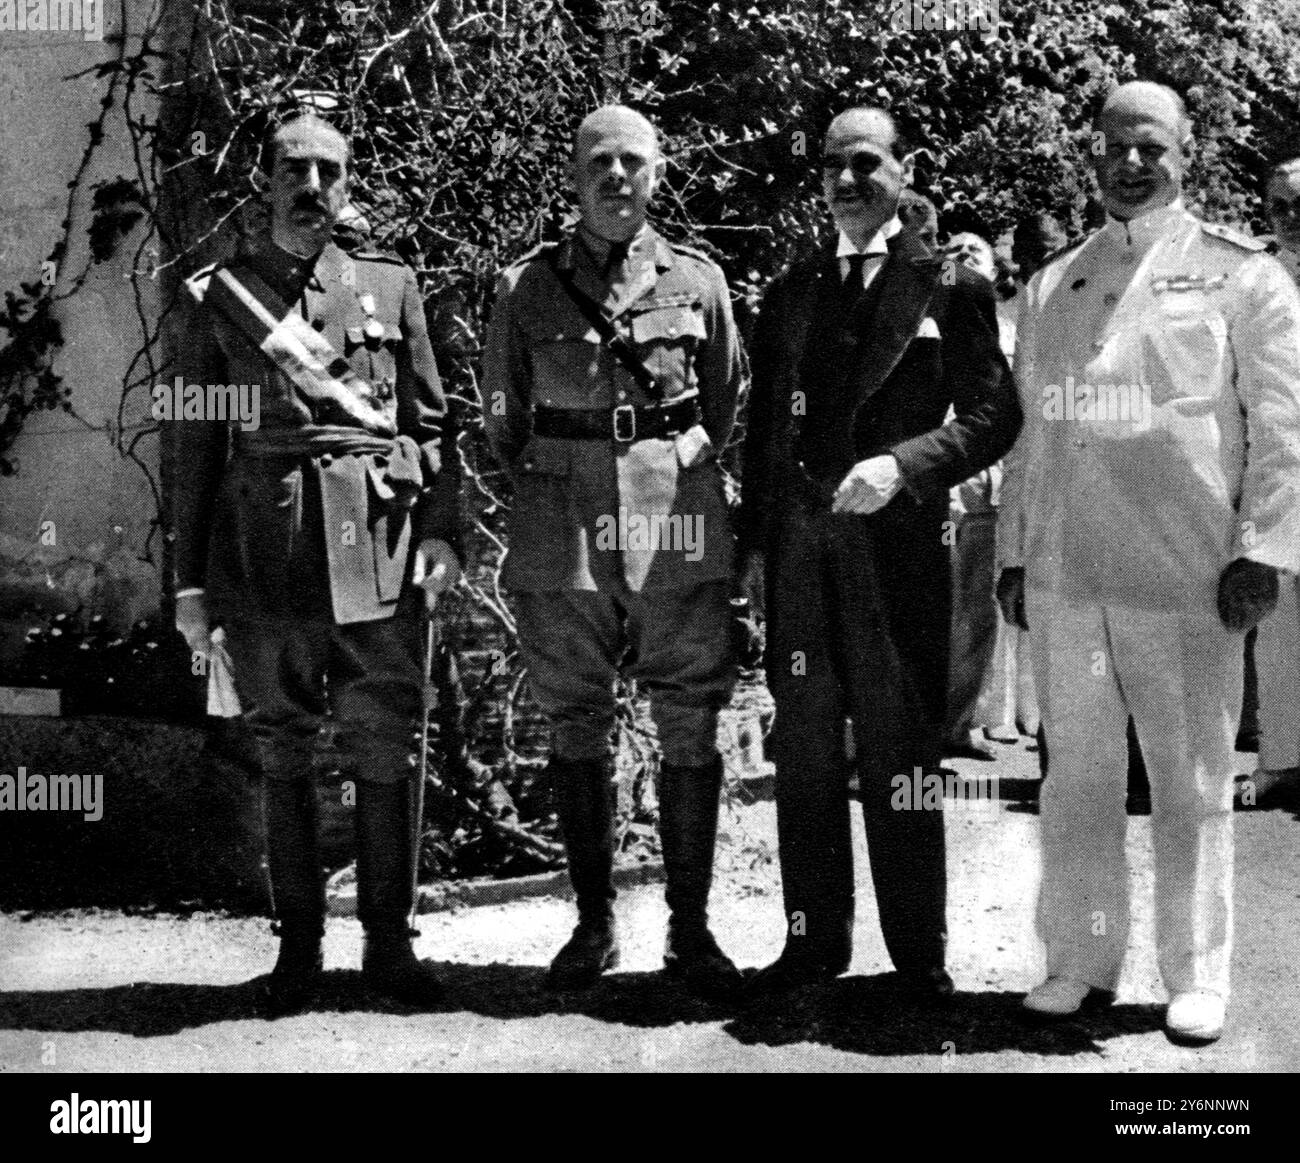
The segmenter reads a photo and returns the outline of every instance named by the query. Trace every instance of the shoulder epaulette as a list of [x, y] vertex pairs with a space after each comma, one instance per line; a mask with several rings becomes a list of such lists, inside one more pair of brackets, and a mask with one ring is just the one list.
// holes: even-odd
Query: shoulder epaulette
[[717, 262], [714, 258], [702, 249], [697, 247], [675, 241], [665, 240], [674, 253], [682, 254], [711, 264]]
[[1080, 247], [1086, 242], [1091, 235], [1085, 235], [1084, 237], [1057, 250], [1052, 252], [1043, 259], [1039, 269], [1042, 269]]
[[521, 268], [535, 261], [548, 259], [560, 246], [560, 242], [551, 241], [541, 243], [514, 260], [500, 268], [500, 273]]
[[406, 265], [404, 260], [397, 254], [387, 251], [360, 249], [353, 252], [350, 256], [354, 261], [375, 262], [397, 265]]
[[1201, 222], [1201, 228], [1204, 233], [1248, 251], [1255, 252], [1262, 252], [1267, 250], [1267, 243], [1243, 233], [1231, 227], [1215, 223]]

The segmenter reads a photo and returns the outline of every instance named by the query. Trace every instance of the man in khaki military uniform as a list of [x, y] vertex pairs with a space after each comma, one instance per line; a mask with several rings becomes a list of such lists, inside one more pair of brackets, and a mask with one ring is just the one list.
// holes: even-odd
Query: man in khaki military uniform
[[317, 845], [312, 753], [326, 709], [332, 711], [357, 797], [358, 911], [366, 936], [362, 977], [377, 993], [419, 1006], [437, 1000], [439, 983], [411, 951], [408, 928], [413, 886], [409, 791], [412, 724], [423, 703], [418, 621], [419, 586], [436, 593], [459, 576], [456, 453], [414, 273], [393, 259], [363, 252], [347, 255], [329, 239], [346, 201], [351, 154], [346, 140], [325, 122], [307, 115], [281, 125], [264, 149], [272, 236], [263, 248], [196, 275], [179, 354], [183, 383], [244, 385], [259, 395], [259, 424], [249, 429], [185, 410], [174, 419], [177, 626], [194, 652], [207, 653], [212, 621], [223, 622], [239, 698], [255, 730], [266, 783], [267, 846], [281, 950], [269, 984], [269, 1002], [277, 1013], [302, 1007], [320, 971], [326, 902]]
[[1242, 685], [1242, 634], [1276, 602], [1279, 573], [1300, 566], [1300, 297], [1283, 268], [1253, 239], [1199, 220], [1183, 208], [1181, 188], [1193, 137], [1182, 99], [1164, 86], [1134, 81], [1111, 93], [1097, 122], [1104, 148], [1094, 163], [1108, 223], [1079, 246], [1050, 262], [1030, 281], [1020, 317], [1015, 368], [1026, 425], [1006, 464], [999, 521], [1000, 597], [1005, 615], [1028, 630], [1052, 770], [1040, 796], [1044, 870], [1037, 921], [1046, 946], [1047, 978], [1024, 1000], [1027, 1009], [1044, 1018], [1062, 1018], [1113, 996], [1127, 944], [1129, 876], [1125, 864], [1126, 719], [1132, 714], [1151, 784], [1158, 968], [1170, 995], [1165, 1028], [1173, 1041], [1205, 1044], [1221, 1035], [1228, 996], [1233, 920], [1233, 756]]
[[[649, 695], [662, 753], [659, 788], [660, 824], [671, 918], [664, 964], [692, 990], [712, 996], [729, 993], [740, 977], [708, 932], [707, 911], [722, 770], [715, 744], [717, 713], [727, 702], [735, 679], [728, 632], [732, 537], [717, 456], [732, 432], [742, 380], [742, 361], [725, 281], [718, 267], [697, 251], [665, 241], [644, 219], [665, 167], [654, 127], [635, 111], [614, 105], [591, 113], [578, 130], [572, 163], [581, 222], [561, 243], [534, 252], [502, 274], [488, 335], [482, 390], [487, 438], [514, 482], [514, 503], [502, 581], [512, 592], [521, 647], [533, 690], [553, 725], [551, 772], [579, 913], [578, 927], [551, 967], [549, 982], [556, 988], [586, 987], [617, 962], [612, 879], [614, 798], [610, 751], [619, 670]], [[601, 337], [602, 314], [616, 335]]]

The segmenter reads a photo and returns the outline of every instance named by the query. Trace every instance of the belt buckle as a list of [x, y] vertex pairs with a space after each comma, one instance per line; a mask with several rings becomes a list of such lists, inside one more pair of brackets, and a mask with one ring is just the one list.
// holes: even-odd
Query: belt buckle
[[636, 437], [636, 415], [634, 406], [630, 404], [624, 404], [615, 407], [613, 411], [613, 434], [615, 442], [624, 443], [632, 443]]

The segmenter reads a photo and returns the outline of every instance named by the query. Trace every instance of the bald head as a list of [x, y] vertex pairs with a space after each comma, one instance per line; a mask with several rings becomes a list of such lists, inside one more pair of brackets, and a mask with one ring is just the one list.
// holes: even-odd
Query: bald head
[[645, 116], [623, 105], [601, 106], [583, 120], [575, 137], [571, 174], [585, 229], [605, 241], [619, 242], [631, 239], [643, 225], [649, 203], [666, 169], [655, 128]]
[[832, 142], [840, 142], [858, 137], [865, 137], [887, 143], [891, 153], [897, 161], [903, 158], [903, 148], [893, 116], [881, 108], [862, 106], [845, 110], [834, 118], [827, 129], [825, 145], [829, 150]]
[[615, 104], [600, 107], [585, 117], [575, 134], [574, 153], [575, 159], [581, 150], [604, 137], [616, 135], [636, 141], [652, 150], [655, 157], [659, 157], [660, 149], [658, 133], [654, 125], [643, 115], [630, 107]]
[[1176, 135], [1180, 144], [1190, 141], [1192, 134], [1192, 125], [1183, 100], [1177, 92], [1167, 86], [1153, 82], [1135, 81], [1118, 86], [1107, 98], [1098, 117], [1098, 127], [1105, 131], [1103, 123], [1108, 119], [1115, 121], [1149, 121], [1163, 125]]
[[1101, 149], [1094, 151], [1094, 163], [1098, 184], [1106, 210], [1115, 218], [1126, 222], [1169, 204], [1180, 196], [1192, 140], [1191, 124], [1181, 97], [1168, 87], [1150, 82], [1132, 82], [1117, 87], [1107, 99], [1096, 121]]

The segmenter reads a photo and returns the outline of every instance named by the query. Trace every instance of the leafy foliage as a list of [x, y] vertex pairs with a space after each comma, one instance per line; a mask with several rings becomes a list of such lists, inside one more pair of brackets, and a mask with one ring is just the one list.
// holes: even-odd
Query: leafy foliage
[[[823, 228], [817, 144], [832, 113], [854, 104], [888, 105], [917, 153], [916, 181], [944, 210], [943, 226], [1002, 234], [1024, 213], [1049, 209], [1078, 233], [1094, 212], [1089, 164], [1093, 117], [1110, 86], [1135, 77], [1163, 81], [1184, 92], [1199, 133], [1188, 198], [1212, 218], [1258, 225], [1256, 193], [1271, 159], [1296, 151], [1300, 118], [1300, 16], [1286, 0], [1000, 0], [998, 27], [986, 33], [898, 28], [893, 0], [755, 0], [747, 5], [675, 0], [198, 0], [193, 27], [166, 56], [151, 29], [140, 50], [103, 66], [118, 87], [139, 152], [138, 175], [101, 191], [106, 238], [141, 209], [168, 251], [161, 269], [189, 269], [265, 229], [253, 174], [261, 138], [276, 118], [305, 105], [320, 109], [350, 135], [355, 152], [353, 202], [371, 225], [370, 245], [398, 252], [421, 273], [439, 363], [463, 428], [462, 455], [478, 559], [463, 589], [456, 761], [435, 793], [442, 834], [429, 856], [441, 870], [550, 859], [554, 848], [536, 778], [542, 749], [526, 729], [526, 684], [498, 579], [509, 488], [482, 443], [476, 363], [497, 270], [560, 230], [571, 212], [566, 173], [572, 134], [580, 115], [603, 101], [620, 100], [645, 109], [662, 128], [671, 167], [656, 213], [664, 232], [708, 249], [727, 270], [743, 325], [767, 281]], [[625, 702], [619, 727], [641, 759], [631, 777], [631, 821], [645, 820], [648, 753], [642, 718]], [[135, 113], [129, 95], [142, 87], [164, 98], [156, 124]], [[9, 315], [29, 309], [11, 297]]]

